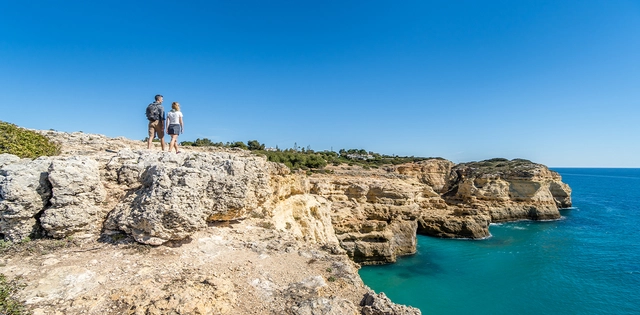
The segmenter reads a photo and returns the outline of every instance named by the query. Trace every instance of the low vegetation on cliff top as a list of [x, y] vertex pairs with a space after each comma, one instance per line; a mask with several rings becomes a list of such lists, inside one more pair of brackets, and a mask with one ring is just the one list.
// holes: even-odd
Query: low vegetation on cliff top
[[321, 169], [329, 164], [338, 165], [342, 164], [357, 165], [367, 168], [376, 168], [383, 165], [416, 162], [429, 159], [435, 159], [430, 157], [404, 157], [393, 155], [384, 155], [362, 149], [342, 149], [337, 152], [333, 151], [314, 151], [309, 147], [305, 148], [294, 145], [294, 148], [283, 149], [277, 148], [267, 148], [257, 140], [251, 140], [246, 143], [240, 141], [223, 143], [219, 142], [215, 143], [205, 138], [194, 141], [185, 141], [180, 144], [184, 146], [211, 146], [246, 149], [251, 151], [256, 154], [263, 155], [267, 157], [269, 161], [283, 163], [292, 170], [296, 170], [300, 169], [304, 170]]
[[29, 314], [24, 305], [14, 298], [15, 293], [22, 288], [16, 281], [8, 281], [4, 274], [0, 274], [0, 314], [7, 315], [16, 315]]
[[16, 155], [22, 158], [36, 158], [42, 156], [51, 156], [60, 154], [60, 149], [59, 145], [53, 143], [46, 137], [33, 131], [22, 128], [10, 123], [0, 121], [0, 154], [5, 153]]
[[518, 159], [520, 158], [510, 160], [503, 158], [495, 158], [481, 161], [464, 163], [458, 165], [462, 167], [466, 166], [475, 168], [494, 169], [507, 169], [530, 168], [538, 165], [529, 160], [525, 159]]
[[525, 159], [514, 159], [510, 160], [503, 158], [495, 158], [487, 160], [474, 162], [463, 163], [456, 165], [455, 169], [464, 169], [468, 175], [479, 176], [483, 174], [493, 174], [512, 175], [530, 177], [536, 174], [534, 170], [540, 167], [541, 165]]

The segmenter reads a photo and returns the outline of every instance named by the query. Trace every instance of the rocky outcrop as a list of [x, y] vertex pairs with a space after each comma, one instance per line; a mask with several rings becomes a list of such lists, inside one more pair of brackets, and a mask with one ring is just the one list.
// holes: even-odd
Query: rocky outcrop
[[494, 159], [486, 161], [462, 164], [453, 168], [447, 191], [443, 196], [447, 203], [464, 205], [480, 211], [491, 216], [491, 222], [502, 222], [528, 219], [533, 220], [551, 220], [560, 218], [559, 208], [571, 206], [570, 195], [571, 191], [567, 184], [561, 182], [560, 176], [543, 165], [520, 159], [510, 161], [505, 159]]
[[105, 195], [98, 171], [98, 165], [94, 160], [84, 157], [54, 158], [44, 157], [32, 161], [16, 159], [11, 159], [12, 163], [8, 163], [0, 169], [0, 231], [7, 240], [21, 240], [38, 234], [44, 233], [56, 238], [87, 233], [97, 236], [102, 228], [106, 212], [100, 207]]
[[436, 192], [441, 192], [448, 185], [449, 177], [451, 170], [454, 166], [454, 163], [450, 161], [442, 159], [430, 159], [422, 161], [398, 165], [391, 168], [390, 170], [399, 174], [409, 176], [415, 178], [420, 182], [429, 186]]
[[2, 154], [0, 160], [4, 164], [0, 169], [0, 231], [6, 240], [19, 241], [35, 234], [41, 229], [38, 218], [49, 203], [52, 195], [51, 184], [48, 179], [48, 171], [51, 164], [50, 158], [39, 158], [32, 161], [26, 159], [22, 160], [15, 156]]
[[320, 196], [304, 195], [295, 195], [277, 204], [272, 213], [273, 220], [275, 228], [284, 232], [288, 232], [296, 238], [307, 243], [320, 244], [337, 248], [339, 245], [331, 220], [331, 209], [330, 202]]
[[395, 304], [389, 300], [384, 293], [375, 294], [374, 292], [368, 292], [365, 296], [361, 302], [360, 306], [363, 306], [362, 313], [364, 315], [386, 315], [390, 314], [399, 315], [417, 315], [421, 314], [420, 310], [413, 307]]
[[106, 196], [100, 177], [98, 163], [90, 158], [74, 156], [67, 158], [52, 160], [48, 170], [48, 180], [51, 185], [52, 195], [48, 205], [40, 219], [41, 225], [48, 234], [56, 238], [61, 238], [72, 235], [78, 235], [83, 233], [97, 237], [101, 229], [107, 212], [100, 207]]
[[416, 247], [416, 234], [417, 226], [416, 219], [420, 216], [421, 204], [427, 204], [438, 195], [428, 187], [415, 187], [398, 179], [388, 178], [374, 178], [364, 179], [358, 176], [317, 176], [310, 180], [311, 187], [310, 193], [322, 196], [331, 202], [331, 209], [333, 226], [341, 245], [356, 262], [370, 264], [395, 262], [398, 256], [415, 253]]
[[269, 168], [265, 160], [257, 157], [240, 158], [234, 155], [209, 153], [188, 153], [177, 155], [127, 151], [123, 151], [111, 159], [106, 168], [107, 176], [130, 189], [125, 197], [116, 206], [107, 219], [105, 226], [106, 231], [123, 231], [133, 236], [137, 241], [148, 244], [159, 245], [170, 240], [180, 240], [205, 227], [208, 221], [233, 220], [245, 217], [249, 212], [261, 207], [271, 195]]
[[6, 165], [13, 164], [21, 160], [20, 159], [18, 156], [16, 156], [11, 154], [3, 153], [4, 154], [0, 154], [0, 168], [2, 168]]
[[433, 213], [421, 216], [418, 220], [418, 227], [417, 231], [419, 234], [443, 238], [455, 238], [482, 239], [490, 236], [489, 229], [489, 225], [491, 221], [490, 215], [481, 212], [473, 209], [463, 209], [459, 208], [449, 212]]

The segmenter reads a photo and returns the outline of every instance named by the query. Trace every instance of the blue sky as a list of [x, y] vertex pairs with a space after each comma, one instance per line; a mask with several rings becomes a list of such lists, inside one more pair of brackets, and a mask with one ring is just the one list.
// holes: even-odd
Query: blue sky
[[0, 119], [30, 128], [95, 133], [139, 139], [146, 137], [145, 107], [157, 93], [164, 95], [166, 108], [173, 101], [181, 102], [186, 129], [180, 141], [206, 137], [217, 142], [257, 140], [273, 147], [309, 146], [315, 150], [360, 148], [385, 154], [443, 157], [458, 163], [496, 157], [525, 158], [551, 166], [640, 167], [640, 1], [510, 1], [148, 1], [0, 1]]

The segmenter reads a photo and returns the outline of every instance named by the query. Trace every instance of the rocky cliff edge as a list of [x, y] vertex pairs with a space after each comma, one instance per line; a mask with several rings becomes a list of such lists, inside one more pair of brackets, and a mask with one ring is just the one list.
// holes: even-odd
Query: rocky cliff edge
[[[557, 174], [544, 166], [527, 161], [497, 159], [456, 165], [443, 158], [366, 170], [359, 167], [329, 166], [322, 173], [303, 175], [246, 151], [219, 148], [187, 148], [178, 154], [146, 150], [143, 142], [82, 133], [40, 132], [62, 146], [62, 155], [29, 160], [0, 154], [0, 234], [8, 241], [31, 245], [42, 250], [28, 251], [29, 245], [13, 246], [13, 251], [5, 251], [2, 272], [26, 283], [21, 297], [36, 314], [419, 314], [417, 309], [396, 305], [364, 286], [357, 274], [358, 264], [394, 263], [398, 256], [415, 253], [417, 233], [438, 237], [479, 239], [489, 236], [489, 223], [529, 219], [530, 220], [560, 219], [559, 209], [571, 206], [570, 189]], [[39, 242], [24, 242], [30, 236], [52, 237]]]

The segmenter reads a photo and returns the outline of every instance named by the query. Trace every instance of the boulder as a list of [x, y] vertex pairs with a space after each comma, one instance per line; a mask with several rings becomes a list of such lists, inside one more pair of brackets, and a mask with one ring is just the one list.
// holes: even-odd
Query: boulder
[[258, 157], [241, 157], [224, 153], [204, 153], [196, 152], [177, 155], [171, 154], [123, 151], [109, 161], [106, 172], [110, 178], [117, 178], [118, 182], [131, 188], [125, 198], [119, 202], [109, 216], [105, 224], [105, 230], [110, 231], [120, 230], [132, 235], [139, 242], [154, 245], [158, 245], [170, 240], [181, 240], [187, 238], [196, 231], [205, 227], [208, 221], [233, 220], [243, 218], [250, 212], [258, 208], [271, 197], [270, 176], [266, 161]]
[[100, 231], [107, 213], [101, 209], [101, 204], [105, 199], [106, 193], [101, 182], [98, 163], [94, 160], [87, 157], [75, 156], [62, 159], [53, 160], [48, 170], [48, 176], [52, 189], [51, 205], [44, 212], [40, 220], [43, 228], [54, 238], [61, 238], [76, 234], [97, 235]]
[[39, 231], [38, 217], [48, 205], [52, 196], [51, 185], [48, 179], [48, 170], [52, 159], [48, 157], [39, 158], [32, 161], [26, 159], [21, 160], [16, 156], [5, 154], [1, 155], [3, 161], [10, 161], [0, 168], [0, 230], [5, 240], [14, 241], [20, 241]]
[[21, 160], [20, 159], [18, 156], [12, 154], [2, 153], [4, 154], [0, 154], [0, 169], [7, 165], [15, 163]]
[[421, 315], [421, 311], [414, 307], [396, 304], [394, 303], [382, 292], [378, 294], [372, 291], [366, 293], [361, 302], [362, 310], [362, 315]]

